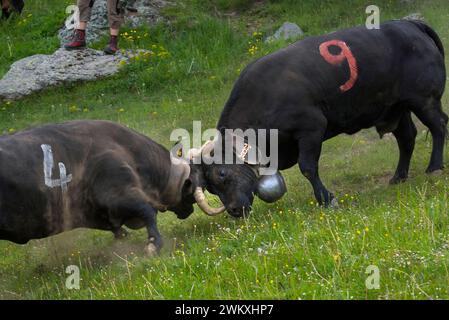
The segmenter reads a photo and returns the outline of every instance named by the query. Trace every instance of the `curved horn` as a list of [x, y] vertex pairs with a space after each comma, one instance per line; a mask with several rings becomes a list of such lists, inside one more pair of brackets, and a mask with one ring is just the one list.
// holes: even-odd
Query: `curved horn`
[[202, 146], [201, 151], [201, 155], [203, 160], [206, 164], [210, 164], [213, 163], [213, 158], [212, 153], [214, 150], [215, 144], [215, 140], [213, 141], [209, 140], [211, 141], [208, 141]]
[[188, 151], [187, 155], [187, 159], [192, 160], [195, 158], [202, 157], [200, 156], [209, 157], [214, 148], [214, 141], [207, 141], [200, 149], [196, 148], [193, 148]]
[[224, 206], [217, 208], [213, 208], [209, 205], [205, 195], [201, 187], [197, 187], [195, 190], [194, 195], [195, 200], [202, 211], [204, 211], [207, 215], [212, 216], [216, 216], [222, 213], [226, 210], [225, 206]]
[[192, 160], [197, 157], [201, 156], [201, 149], [193, 148], [189, 150], [187, 154], [187, 159]]

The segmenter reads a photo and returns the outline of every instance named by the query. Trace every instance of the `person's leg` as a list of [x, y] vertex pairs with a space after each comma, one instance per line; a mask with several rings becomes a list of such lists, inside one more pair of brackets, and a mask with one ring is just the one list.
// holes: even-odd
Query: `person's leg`
[[124, 10], [120, 6], [118, 0], [107, 0], [108, 10], [108, 15], [110, 31], [110, 40], [108, 46], [104, 50], [105, 53], [110, 54], [115, 54], [118, 50], [118, 43], [119, 29], [124, 20]]
[[77, 28], [79, 30], [84, 30], [82, 31], [86, 30], [87, 26], [87, 23], [89, 22], [85, 21], [79, 21]]
[[78, 0], [77, 5], [79, 9], [79, 22], [74, 32], [73, 36], [72, 41], [64, 46], [67, 50], [82, 49], [86, 47], [86, 42], [85, 37], [86, 39], [85, 31], [86, 33], [87, 24], [90, 19], [93, 5], [95, 0]]
[[2, 9], [9, 9], [10, 5], [10, 4], [9, 0], [2, 0], [1, 5], [2, 3]]
[[1, 1], [2, 13], [2, 18], [5, 19], [9, 18], [10, 14], [9, 8], [10, 6], [9, 0], [3, 0]]
[[116, 29], [110, 28], [110, 35], [113, 36], [118, 36], [119, 33], [119, 29]]
[[86, 30], [87, 24], [89, 21], [91, 17], [92, 8], [95, 0], [77, 0], [77, 4], [79, 11], [79, 23], [77, 27], [78, 30]]

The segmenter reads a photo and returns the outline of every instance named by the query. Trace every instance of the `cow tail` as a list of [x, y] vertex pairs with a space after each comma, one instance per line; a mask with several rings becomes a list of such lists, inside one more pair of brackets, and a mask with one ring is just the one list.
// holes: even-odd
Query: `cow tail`
[[409, 20], [410, 22], [414, 24], [418, 27], [432, 39], [436, 45], [441, 54], [442, 54], [443, 58], [445, 57], [445, 52], [442, 41], [441, 40], [437, 33], [429, 26], [425, 23], [421, 21], [417, 20]]

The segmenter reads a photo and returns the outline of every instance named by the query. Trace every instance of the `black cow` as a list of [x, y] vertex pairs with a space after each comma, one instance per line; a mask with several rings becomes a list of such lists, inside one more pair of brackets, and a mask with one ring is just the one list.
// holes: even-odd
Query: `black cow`
[[[287, 169], [298, 163], [302, 173], [311, 183], [316, 198], [321, 204], [329, 205], [335, 197], [324, 186], [319, 176], [318, 165], [323, 141], [342, 133], [353, 134], [365, 128], [375, 127], [381, 136], [392, 131], [398, 142], [400, 157], [396, 172], [391, 180], [392, 184], [406, 180], [417, 131], [411, 117], [412, 112], [429, 128], [433, 139], [433, 149], [427, 173], [443, 169], [443, 151], [448, 117], [442, 110], [441, 99], [445, 88], [446, 76], [443, 45], [435, 32], [427, 25], [418, 21], [399, 20], [383, 23], [378, 30], [369, 30], [364, 27], [351, 28], [326, 35], [307, 38], [252, 63], [243, 71], [235, 85], [218, 122], [217, 129], [279, 129], [279, 170]], [[257, 183], [257, 177], [250, 165], [209, 165], [203, 164], [208, 189], [217, 194], [233, 216], [242, 216], [245, 208], [251, 207]]]
[[92, 228], [112, 231], [118, 237], [123, 235], [122, 224], [133, 229], [147, 227], [149, 243], [146, 248], [147, 254], [153, 254], [161, 248], [162, 242], [156, 223], [156, 212], [169, 210], [175, 212], [179, 218], [184, 219], [192, 213], [195, 201], [207, 214], [214, 214], [213, 210], [207, 206], [199, 178], [200, 172], [185, 162], [174, 162], [168, 150], [146, 137], [123, 126], [105, 121], [74, 121], [61, 124], [48, 125], [5, 136], [0, 136], [0, 239], [8, 240], [22, 245], [32, 239], [42, 238], [79, 227]]

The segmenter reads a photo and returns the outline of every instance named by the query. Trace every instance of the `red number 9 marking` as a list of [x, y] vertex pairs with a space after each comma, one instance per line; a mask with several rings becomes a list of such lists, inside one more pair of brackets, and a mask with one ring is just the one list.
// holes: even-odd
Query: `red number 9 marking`
[[[343, 92], [350, 90], [354, 85], [357, 80], [358, 76], [358, 69], [357, 62], [350, 49], [345, 42], [338, 40], [333, 40], [322, 43], [319, 48], [320, 53], [327, 62], [332, 65], [341, 65], [342, 62], [346, 60], [348, 62], [350, 71], [350, 78], [344, 85], [340, 86], [340, 90]], [[340, 54], [334, 55], [329, 52], [329, 46], [338, 46], [341, 50]]]

